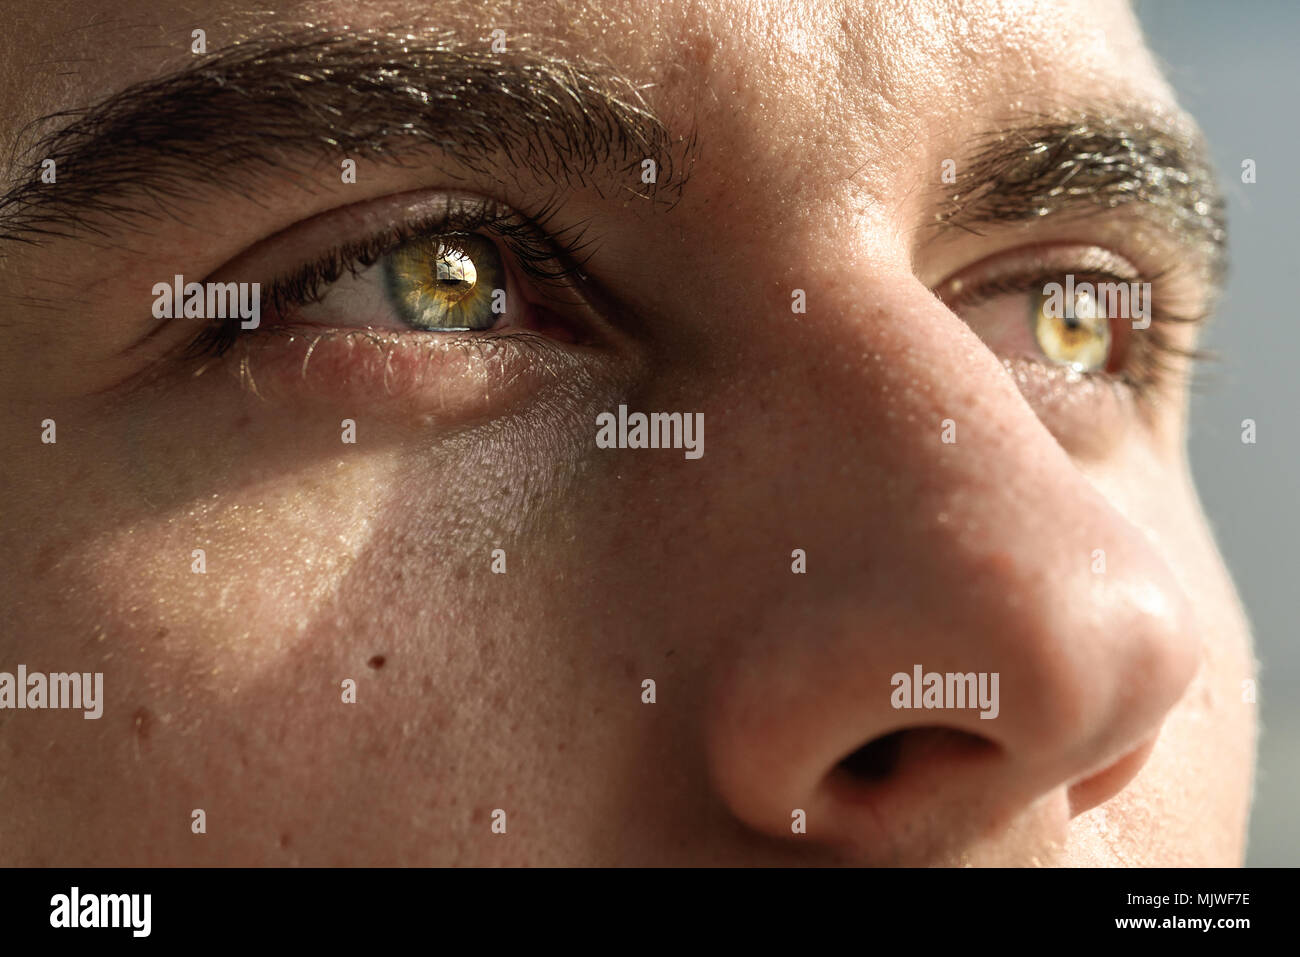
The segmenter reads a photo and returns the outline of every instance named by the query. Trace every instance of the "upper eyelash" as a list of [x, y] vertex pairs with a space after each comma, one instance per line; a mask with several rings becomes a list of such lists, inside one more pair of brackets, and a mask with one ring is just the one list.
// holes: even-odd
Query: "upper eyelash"
[[[1158, 387], [1166, 383], [1182, 362], [1213, 360], [1215, 355], [1202, 349], [1189, 349], [1179, 345], [1169, 333], [1170, 326], [1177, 324], [1201, 325], [1207, 321], [1209, 313], [1180, 314], [1159, 306], [1160, 296], [1154, 292], [1168, 273], [1137, 279], [1103, 271], [1092, 270], [1074, 273], [1078, 282], [1102, 282], [1125, 283], [1135, 281], [1150, 282], [1152, 287], [1151, 324], [1138, 341], [1130, 336], [1124, 366], [1115, 373], [1097, 370], [1081, 374], [1108, 380], [1117, 380], [1130, 387], [1139, 398], [1146, 398]], [[1001, 295], [1027, 294], [1061, 278], [1069, 270], [1033, 268], [1001, 276], [953, 299], [950, 304], [952, 308], [968, 308]]]
[[[416, 239], [487, 231], [500, 238], [524, 273], [540, 284], [562, 287], [573, 277], [585, 278], [584, 268], [593, 251], [583, 223], [550, 233], [546, 227], [559, 205], [553, 199], [534, 215], [525, 215], [489, 199], [468, 207], [450, 198], [442, 210], [395, 224], [363, 238], [343, 243], [268, 284], [265, 302], [272, 313], [281, 313], [291, 307], [321, 302], [331, 285], [347, 273], [354, 277], [393, 250]], [[237, 318], [218, 321], [206, 327], [186, 349], [187, 358], [221, 357], [232, 347], [242, 332]]]

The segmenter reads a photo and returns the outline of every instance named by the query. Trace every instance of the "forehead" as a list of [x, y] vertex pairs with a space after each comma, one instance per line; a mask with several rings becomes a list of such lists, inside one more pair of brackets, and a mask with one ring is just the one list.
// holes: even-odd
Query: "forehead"
[[191, 30], [204, 29], [210, 50], [253, 35], [312, 27], [450, 32], [463, 41], [503, 39], [509, 48], [572, 58], [612, 70], [628, 79], [672, 126], [714, 128], [730, 150], [840, 152], [852, 167], [885, 162], [924, 127], [937, 132], [981, 115], [992, 122], [1000, 110], [1081, 105], [1090, 95], [1161, 101], [1172, 99], [1145, 49], [1128, 5], [1118, 0], [1004, 0], [875, 2], [748, 0], [537, 2], [374, 3], [367, 0], [269, 4], [256, 14], [236, 0], [201, 0], [160, 10], [152, 0], [104, 0], [40, 8], [7, 0], [9, 26], [0, 37], [0, 100], [6, 104], [5, 146], [25, 124], [60, 109], [83, 107], [122, 87], [191, 64]]

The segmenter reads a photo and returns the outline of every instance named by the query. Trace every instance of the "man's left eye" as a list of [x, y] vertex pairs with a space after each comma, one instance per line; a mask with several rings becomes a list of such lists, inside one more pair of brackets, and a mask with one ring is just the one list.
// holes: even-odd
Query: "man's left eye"
[[1073, 301], [1061, 308], [1058, 299], [1041, 291], [1030, 291], [1030, 326], [1038, 346], [1046, 359], [1055, 364], [1067, 366], [1077, 372], [1092, 372], [1106, 369], [1110, 358], [1113, 338], [1110, 318], [1095, 296], [1083, 291], [1076, 292]]

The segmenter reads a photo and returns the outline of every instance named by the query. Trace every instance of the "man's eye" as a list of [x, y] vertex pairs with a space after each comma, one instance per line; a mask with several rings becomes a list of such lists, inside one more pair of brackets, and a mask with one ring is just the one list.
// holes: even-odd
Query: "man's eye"
[[[256, 339], [264, 332], [321, 331], [430, 334], [534, 331], [568, 342], [584, 339], [581, 323], [570, 322], [562, 313], [579, 313], [581, 262], [588, 247], [581, 232], [547, 229], [550, 207], [539, 217], [528, 217], [494, 201], [450, 194], [401, 208], [387, 200], [344, 215], [326, 214], [277, 236], [269, 249], [263, 243], [218, 272], [235, 279], [274, 269], [273, 278], [263, 280], [262, 313], [266, 321], [248, 333], [235, 321], [216, 322], [188, 347], [190, 357], [221, 356], [240, 339]], [[323, 246], [325, 250], [305, 262], [291, 262], [295, 249]], [[353, 232], [353, 238], [337, 243], [339, 224]]]
[[1050, 366], [1062, 366], [1078, 374], [1122, 378], [1131, 348], [1142, 348], [1129, 328], [1127, 314], [1093, 291], [1108, 278], [1094, 274], [1073, 274], [1035, 271], [995, 275], [986, 279], [976, 276], [947, 284], [948, 304], [998, 356], [1013, 359], [1031, 359]]
[[237, 376], [241, 388], [265, 401], [324, 403], [351, 413], [368, 412], [418, 427], [486, 421], [519, 409], [544, 390], [622, 381], [633, 355], [608, 315], [600, 284], [582, 266], [595, 249], [583, 228], [558, 224], [563, 212], [551, 205], [530, 216], [497, 201], [469, 194], [400, 194], [320, 214], [266, 238], [206, 277], [209, 283], [261, 282], [260, 322], [247, 326], [222, 314], [179, 351], [177, 367], [183, 381], [221, 369]]
[[401, 320], [413, 329], [435, 331], [479, 331], [491, 328], [500, 318], [506, 297], [506, 280], [500, 257], [494, 244], [479, 236], [463, 235], [452, 237], [422, 238], [409, 242], [384, 256], [381, 261], [386, 290]]
[[1030, 308], [1029, 320], [1037, 344], [1046, 359], [1052, 363], [1069, 367], [1077, 372], [1092, 372], [1106, 369], [1111, 356], [1113, 338], [1110, 317], [1095, 295], [1087, 292], [1077, 292], [1065, 308], [1050, 294], [1032, 290], [1029, 294]]
[[1176, 325], [1202, 323], [1204, 315], [1178, 316], [1156, 304], [1163, 295], [1159, 283], [1143, 281], [1135, 268], [1114, 254], [1096, 247], [1069, 247], [1000, 256], [990, 263], [968, 268], [940, 284], [934, 291], [1000, 357], [1063, 367], [1076, 374], [1125, 386], [1140, 396], [1167, 384], [1183, 359], [1200, 357], [1185, 346], [1186, 337], [1175, 334]]
[[394, 237], [365, 250], [311, 266], [307, 285], [293, 277], [271, 283], [266, 310], [268, 331], [280, 330], [357, 332], [367, 330], [382, 334], [468, 334], [514, 330], [543, 331], [545, 298], [539, 290], [532, 293], [512, 261], [519, 258], [508, 249], [503, 251], [491, 238], [474, 233], [422, 230], [414, 235]]

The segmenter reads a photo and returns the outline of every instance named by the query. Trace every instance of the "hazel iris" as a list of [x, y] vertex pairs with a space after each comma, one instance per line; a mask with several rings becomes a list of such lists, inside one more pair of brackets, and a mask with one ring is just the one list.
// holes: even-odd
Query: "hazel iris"
[[407, 243], [383, 257], [383, 268], [387, 292], [403, 322], [415, 329], [434, 331], [472, 331], [490, 329], [499, 319], [500, 308], [493, 310], [494, 301], [504, 301], [505, 275], [500, 256], [494, 244], [482, 236], [467, 234], [422, 238]]

